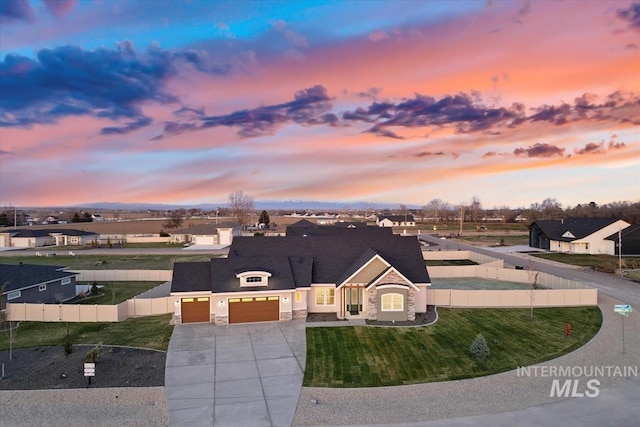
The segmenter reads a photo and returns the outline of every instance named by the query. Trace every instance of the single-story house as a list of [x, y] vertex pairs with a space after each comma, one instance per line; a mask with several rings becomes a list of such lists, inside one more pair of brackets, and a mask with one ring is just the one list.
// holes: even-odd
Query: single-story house
[[630, 226], [628, 222], [612, 218], [567, 218], [560, 220], [539, 220], [532, 223], [529, 227], [529, 246], [554, 252], [582, 254], [605, 254], [612, 255], [616, 254], [615, 243], [611, 236]]
[[619, 231], [606, 238], [614, 243], [615, 251], [615, 255], [620, 255], [620, 240], [622, 243], [622, 255], [640, 255], [640, 225], [630, 225], [630, 226]]
[[377, 216], [376, 220], [376, 224], [380, 227], [413, 227], [416, 225], [415, 220], [413, 215], [410, 214], [406, 215], [381, 215]]
[[58, 303], [76, 297], [76, 278], [79, 273], [66, 271], [65, 267], [57, 266], [22, 264], [16, 265], [0, 264], [0, 287], [3, 297], [3, 303], [9, 302], [14, 303]]
[[308, 222], [305, 227], [289, 227], [286, 236], [257, 238], [253, 237], [236, 237], [231, 245], [228, 258], [214, 258], [207, 262], [174, 263], [171, 294], [179, 297], [176, 303], [174, 318], [175, 323], [212, 322], [218, 325], [264, 321], [280, 321], [304, 318], [310, 313], [332, 313], [341, 319], [365, 319], [387, 321], [415, 320], [415, 314], [427, 312], [426, 288], [431, 284], [417, 238], [393, 235], [390, 230], [381, 230], [376, 227], [349, 227], [319, 226]]
[[175, 231], [170, 233], [172, 243], [185, 243], [193, 245], [212, 245], [227, 246], [232, 243], [233, 238], [242, 235], [241, 228], [238, 224], [231, 222], [226, 222], [218, 224], [205, 224], [197, 225]]
[[30, 229], [14, 229], [0, 232], [0, 247], [20, 247], [25, 248], [34, 247], [53, 246], [70, 245], [79, 246], [88, 245], [92, 242], [99, 239], [99, 234], [87, 231], [74, 229]]

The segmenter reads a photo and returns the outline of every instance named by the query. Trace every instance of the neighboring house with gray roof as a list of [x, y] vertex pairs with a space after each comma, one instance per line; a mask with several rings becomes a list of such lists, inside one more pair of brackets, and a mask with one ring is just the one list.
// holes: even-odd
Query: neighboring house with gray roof
[[212, 246], [229, 246], [232, 242], [234, 237], [241, 235], [241, 227], [236, 223], [228, 222], [216, 224], [203, 224], [191, 226], [190, 227], [174, 231], [170, 233], [171, 238], [171, 242], [176, 243], [190, 244], [196, 246], [203, 245]]
[[604, 254], [612, 255], [616, 254], [616, 240], [610, 238], [631, 225], [627, 221], [611, 218], [567, 218], [560, 220], [539, 220], [532, 223], [529, 227], [529, 246], [554, 252], [581, 254], [591, 254], [595, 255]]
[[388, 321], [403, 321], [415, 319], [415, 314], [427, 312], [426, 288], [431, 284], [417, 239], [392, 234], [390, 230], [364, 226], [354, 228], [316, 225], [307, 222], [289, 227], [285, 237], [238, 237], [232, 242], [228, 258], [214, 258], [207, 262], [174, 264], [171, 294], [179, 297], [174, 319], [176, 323], [211, 322], [218, 324], [286, 320], [305, 318], [308, 313], [334, 313], [341, 319], [364, 319]]
[[76, 278], [79, 273], [66, 271], [65, 267], [40, 265], [22, 264], [14, 265], [0, 264], [0, 288], [2, 288], [3, 302], [20, 303], [58, 303], [76, 297]]
[[0, 247], [30, 248], [34, 247], [55, 246], [81, 246], [88, 245], [99, 239], [99, 234], [87, 231], [74, 229], [35, 229], [26, 228], [22, 229], [13, 229], [0, 231]]

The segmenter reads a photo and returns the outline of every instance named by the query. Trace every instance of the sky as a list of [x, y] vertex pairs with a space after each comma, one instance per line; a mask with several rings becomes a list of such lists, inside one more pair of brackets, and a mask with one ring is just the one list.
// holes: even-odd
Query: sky
[[68, 206], [94, 202], [159, 203], [186, 205], [226, 202], [229, 194], [240, 189], [257, 201], [302, 200], [423, 205], [436, 198], [457, 205], [478, 197], [484, 207], [526, 207], [552, 197], [566, 207], [592, 202], [640, 201], [640, 1], [305, 1], [93, 0], [0, 0], [0, 206]]

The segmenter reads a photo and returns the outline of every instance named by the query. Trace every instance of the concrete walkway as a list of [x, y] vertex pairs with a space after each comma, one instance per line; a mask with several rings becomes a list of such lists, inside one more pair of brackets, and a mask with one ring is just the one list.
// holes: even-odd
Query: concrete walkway
[[305, 321], [292, 321], [221, 326], [210, 324], [176, 325], [170, 341], [166, 362], [165, 389], [169, 426], [291, 426], [302, 384], [306, 352]]

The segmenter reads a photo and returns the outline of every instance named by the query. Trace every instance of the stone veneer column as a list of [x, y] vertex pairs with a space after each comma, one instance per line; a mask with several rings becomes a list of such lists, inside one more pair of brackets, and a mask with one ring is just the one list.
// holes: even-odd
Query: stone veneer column
[[286, 311], [288, 312], [280, 312], [280, 321], [288, 321], [292, 320], [292, 312], [290, 311]]
[[415, 291], [413, 288], [409, 288], [408, 293], [407, 309], [407, 313], [408, 321], [414, 321], [416, 313], [415, 308]]
[[217, 325], [228, 325], [229, 323], [228, 316], [216, 316], [215, 318], [215, 322], [213, 322]]
[[306, 309], [302, 309], [304, 310], [294, 310], [293, 313], [293, 319], [296, 320], [302, 319], [306, 319], [308, 313]]
[[375, 286], [368, 291], [368, 300], [369, 308], [368, 319], [371, 320], [377, 320], [377, 290]]

